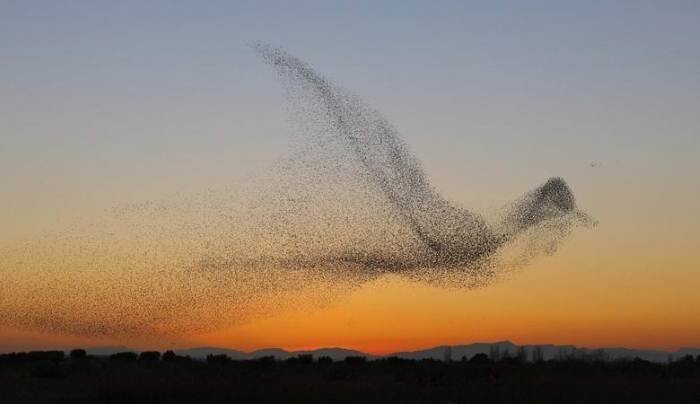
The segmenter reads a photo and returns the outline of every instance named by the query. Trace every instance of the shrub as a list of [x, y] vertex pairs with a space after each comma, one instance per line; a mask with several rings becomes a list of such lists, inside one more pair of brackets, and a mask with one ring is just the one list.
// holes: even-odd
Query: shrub
[[87, 357], [87, 352], [83, 349], [74, 349], [70, 351], [70, 358], [74, 360], [78, 360], [83, 359]]
[[144, 351], [139, 354], [139, 361], [157, 361], [159, 360], [161, 355], [160, 352], [156, 351]]
[[138, 359], [138, 355], [134, 352], [121, 352], [110, 355], [109, 358], [110, 360], [126, 362], [134, 362]]

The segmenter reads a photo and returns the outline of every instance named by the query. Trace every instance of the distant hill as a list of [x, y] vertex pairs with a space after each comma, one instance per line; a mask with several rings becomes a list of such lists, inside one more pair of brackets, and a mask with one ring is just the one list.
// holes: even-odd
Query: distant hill
[[[504, 341], [493, 343], [476, 343], [465, 345], [449, 346], [451, 350], [451, 356], [453, 360], [460, 360], [464, 355], [468, 359], [479, 353], [483, 353], [488, 355], [491, 351], [492, 347], [498, 347], [502, 353], [508, 352], [513, 355], [517, 350], [517, 346], [509, 341]], [[438, 346], [432, 348], [416, 351], [398, 352], [387, 355], [406, 359], [413, 359], [417, 360], [426, 359], [444, 359], [445, 351], [448, 346]]]
[[181, 350], [175, 350], [176, 354], [184, 356], [189, 356], [193, 358], [201, 359], [206, 358], [207, 355], [219, 355], [223, 354], [228, 356], [233, 359], [237, 360], [250, 359], [250, 354], [241, 351], [229, 349], [212, 347], [196, 347], [198, 348], [193, 348]]
[[[210, 354], [226, 354], [233, 359], [251, 359], [269, 356], [282, 360], [302, 354], [310, 354], [316, 357], [327, 356], [335, 360], [343, 360], [349, 356], [364, 356], [370, 359], [385, 357], [394, 357], [417, 360], [426, 359], [444, 360], [447, 346], [438, 346], [423, 350], [399, 352], [379, 356], [342, 348], [322, 348], [314, 350], [288, 351], [278, 348], [261, 349], [248, 353], [232, 350], [217, 348], [196, 348], [176, 351], [181, 355], [188, 355], [194, 358], [204, 358]], [[632, 349], [620, 347], [596, 349], [578, 348], [572, 345], [560, 345], [546, 344], [544, 345], [523, 345], [526, 355], [531, 359], [533, 350], [539, 347], [545, 360], [553, 359], [561, 356], [592, 355], [599, 355], [607, 359], [632, 359], [636, 357], [654, 362], [666, 362], [670, 358], [679, 358], [686, 355], [700, 356], [700, 348], [682, 348], [674, 352]], [[501, 355], [515, 356], [520, 346], [508, 341], [502, 341], [493, 343], [474, 343], [466, 345], [457, 345], [449, 346], [452, 360], [459, 360], [463, 357], [470, 358], [479, 353], [490, 355], [494, 349]]]
[[132, 349], [125, 346], [100, 346], [98, 347], [91, 347], [85, 349], [88, 355], [101, 356], [105, 356], [120, 352], [137, 352], [137, 350]]
[[[247, 352], [230, 349], [214, 347], [203, 347], [175, 350], [178, 355], [189, 356], [196, 359], [204, 359], [209, 355], [226, 355], [236, 360], [254, 359], [269, 356], [282, 360], [304, 354], [309, 354], [315, 357], [327, 356], [335, 360], [343, 360], [349, 356], [364, 356], [370, 359], [386, 357], [394, 357], [418, 360], [425, 359], [444, 360], [448, 346], [444, 345], [421, 350], [398, 352], [378, 356], [354, 350], [336, 347], [311, 350], [289, 351], [278, 348], [270, 348]], [[686, 355], [700, 356], [700, 348], [682, 348], [674, 352], [633, 349], [621, 347], [603, 348], [597, 349], [579, 348], [572, 345], [546, 345], [522, 345], [528, 358], [532, 358], [533, 351], [537, 348], [541, 350], [543, 359], [547, 360], [559, 357], [565, 357], [587, 355], [595, 355], [605, 359], [632, 359], [636, 357], [654, 362], [665, 362], [671, 359], [677, 359]], [[475, 343], [464, 345], [455, 345], [449, 346], [449, 355], [452, 360], [461, 360], [464, 356], [468, 359], [479, 353], [490, 355], [495, 352], [502, 356], [515, 356], [521, 346], [515, 344], [509, 341], [501, 341], [493, 343]], [[87, 347], [86, 352], [91, 355], [104, 356], [126, 351], [135, 352], [138, 351], [124, 346]]]
[[341, 348], [322, 348], [314, 350], [288, 351], [278, 348], [261, 349], [249, 353], [233, 350], [217, 348], [210, 348], [204, 347], [202, 348], [196, 348], [181, 350], [176, 350], [177, 355], [190, 356], [193, 358], [204, 359], [208, 355], [226, 354], [233, 359], [255, 359], [263, 357], [273, 357], [283, 360], [300, 355], [306, 354], [310, 354], [316, 357], [327, 356], [335, 360], [343, 360], [349, 356], [356, 356], [375, 357], [372, 355], [358, 351]]
[[[522, 345], [529, 360], [535, 348], [541, 348], [543, 359], [547, 360], [559, 357], [565, 357], [587, 355], [596, 355], [609, 360], [620, 359], [631, 359], [638, 358], [655, 362], [665, 362], [672, 358], [676, 359], [689, 354], [695, 356], [700, 355], [700, 349], [692, 348], [683, 348], [674, 352], [632, 349], [620, 347], [595, 349], [581, 348], [571, 345], [556, 345], [548, 344], [544, 345]], [[481, 353], [489, 355], [494, 348], [500, 355], [515, 356], [520, 346], [507, 341], [492, 343], [475, 343], [467, 345], [450, 346], [452, 360], [458, 360], [463, 357], [470, 358], [476, 354]], [[407, 352], [400, 352], [388, 355], [409, 359], [435, 359], [440, 360], [444, 359], [447, 346], [439, 346], [430, 349]]]
[[346, 349], [342, 348], [323, 348], [310, 351], [303, 351], [295, 352], [295, 354], [311, 354], [315, 357], [327, 356], [334, 360], [343, 360], [349, 356], [364, 356], [368, 358], [375, 358], [375, 356], [371, 354], [364, 353], [359, 351]]
[[267, 357], [272, 356], [278, 359], [287, 359], [295, 354], [288, 351], [278, 348], [269, 348], [267, 349], [262, 349], [254, 351], [249, 354], [249, 358], [254, 358]]

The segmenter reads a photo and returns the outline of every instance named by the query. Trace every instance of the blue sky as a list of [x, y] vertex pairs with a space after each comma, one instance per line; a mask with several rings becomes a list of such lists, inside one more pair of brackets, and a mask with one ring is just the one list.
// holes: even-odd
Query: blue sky
[[[0, 1], [0, 170], [5, 189], [0, 210], [19, 233], [25, 218], [45, 216], [48, 222], [88, 207], [98, 210], [119, 203], [226, 185], [235, 178], [266, 166], [284, 151], [290, 138], [281, 86], [269, 69], [257, 60], [247, 44], [256, 41], [271, 43], [301, 57], [341, 85], [364, 97], [398, 127], [437, 185], [451, 197], [469, 206], [507, 200], [552, 175], [563, 175], [584, 195], [597, 195], [644, 175], [661, 188], [670, 181], [687, 182], [699, 169], [697, 112], [700, 106], [700, 3], [694, 1], [542, 2], [326, 2], [172, 2]], [[608, 170], [600, 179], [589, 169], [593, 160]]]

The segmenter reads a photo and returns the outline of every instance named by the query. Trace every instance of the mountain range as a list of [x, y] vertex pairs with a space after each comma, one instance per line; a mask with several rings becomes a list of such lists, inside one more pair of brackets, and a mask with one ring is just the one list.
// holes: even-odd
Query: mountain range
[[[306, 350], [289, 351], [279, 348], [260, 349], [250, 352], [214, 347], [200, 347], [175, 350], [178, 355], [189, 356], [196, 359], [203, 359], [210, 355], [226, 355], [235, 360], [254, 359], [264, 357], [273, 357], [283, 360], [300, 355], [310, 354], [316, 357], [328, 356], [334, 360], [343, 360], [349, 356], [362, 356], [372, 359], [391, 357], [420, 360], [425, 359], [443, 360], [447, 358], [458, 361], [464, 357], [468, 359], [479, 353], [490, 355], [495, 353], [502, 356], [508, 355], [515, 356], [521, 347], [529, 360], [538, 347], [544, 360], [560, 357], [591, 355], [611, 360], [640, 358], [654, 362], [665, 362], [671, 359], [675, 359], [688, 355], [696, 356], [700, 355], [700, 348], [682, 348], [673, 352], [656, 350], [645, 350], [620, 347], [592, 349], [586, 348], [581, 348], [571, 345], [517, 345], [509, 341], [501, 341], [493, 343], [475, 343], [464, 345], [439, 346], [422, 350], [398, 352], [382, 355], [375, 355], [353, 350], [335, 347]], [[95, 347], [86, 349], [90, 355], [107, 355], [118, 352], [131, 351], [138, 352], [122, 345], [113, 347]]]

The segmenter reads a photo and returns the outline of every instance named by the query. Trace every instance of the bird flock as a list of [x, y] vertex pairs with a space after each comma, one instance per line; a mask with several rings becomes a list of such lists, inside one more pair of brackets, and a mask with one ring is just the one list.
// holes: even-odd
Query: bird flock
[[0, 327], [13, 327], [97, 338], [139, 336], [157, 339], [209, 331], [285, 310], [303, 310], [325, 304], [387, 274], [442, 287], [466, 289], [485, 286], [540, 254], [551, 254], [576, 226], [593, 226], [594, 220], [577, 208], [573, 193], [562, 178], [551, 178], [500, 210], [496, 217], [483, 217], [443, 198], [431, 184], [420, 164], [394, 127], [381, 114], [353, 94], [330, 81], [301, 60], [277, 48], [257, 43], [252, 49], [281, 77], [297, 134], [287, 156], [248, 185], [233, 190], [211, 191], [178, 199], [122, 206], [99, 218], [41, 238], [3, 248], [0, 263]]

